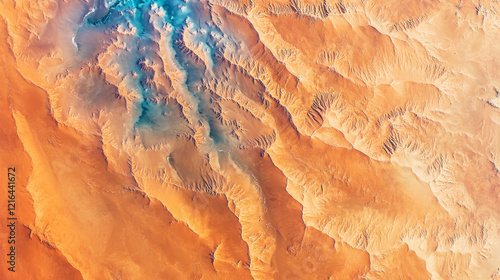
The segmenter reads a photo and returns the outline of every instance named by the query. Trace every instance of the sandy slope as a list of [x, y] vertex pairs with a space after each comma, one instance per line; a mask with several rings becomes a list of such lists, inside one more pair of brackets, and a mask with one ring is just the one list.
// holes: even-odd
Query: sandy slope
[[[1, 279], [470, 279], [500, 279], [500, 80], [499, 71], [500, 5], [495, 1], [368, 1], [197, 0], [139, 4], [133, 1], [5, 1], [0, 4], [0, 101], [0, 168], [17, 167], [18, 273], [9, 273], [3, 258], [0, 265]], [[5, 259], [7, 233], [2, 226], [0, 249]], [[6, 211], [1, 211], [0, 218], [5, 221]], [[0, 209], [7, 207], [3, 198]]]

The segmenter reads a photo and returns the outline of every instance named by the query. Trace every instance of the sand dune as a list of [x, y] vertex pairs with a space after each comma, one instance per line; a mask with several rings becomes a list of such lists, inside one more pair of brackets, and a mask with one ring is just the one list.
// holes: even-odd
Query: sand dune
[[[495, 1], [402, 1], [230, 0], [114, 1], [6, 0], [0, 3], [0, 101], [0, 166], [6, 173], [8, 167], [16, 166], [16, 272], [8, 271], [8, 229], [2, 225], [0, 279], [500, 279], [500, 45], [500, 5]], [[7, 198], [0, 201], [0, 219], [8, 220]], [[2, 196], [9, 189], [2, 183]]]

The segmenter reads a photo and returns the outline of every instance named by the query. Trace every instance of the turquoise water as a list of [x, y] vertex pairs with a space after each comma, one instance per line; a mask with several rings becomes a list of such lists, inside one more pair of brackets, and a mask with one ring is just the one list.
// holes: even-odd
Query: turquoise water
[[[153, 3], [162, 8], [166, 11], [163, 20], [173, 27], [171, 43], [175, 58], [186, 74], [186, 88], [195, 98], [198, 103], [198, 113], [210, 126], [210, 136], [216, 144], [225, 141], [221, 130], [210, 107], [210, 98], [209, 94], [198, 89], [202, 79], [206, 76], [206, 65], [202, 62], [196, 60], [181, 50], [181, 33], [186, 26], [188, 21], [193, 25], [194, 29], [204, 29], [205, 34], [198, 34], [196, 39], [208, 49], [215, 68], [217, 67], [215, 54], [218, 50], [210, 34], [211, 32], [221, 34], [221, 33], [210, 20], [210, 16], [204, 5], [197, 1], [172, 0], [168, 1], [134, 0], [98, 0], [93, 11], [85, 16], [82, 33], [86, 30], [101, 31], [105, 33], [117, 25], [127, 23], [136, 28], [137, 32], [130, 45], [136, 45], [136, 48], [131, 48], [130, 53], [122, 55], [129, 61], [120, 66], [124, 72], [135, 72], [135, 89], [142, 95], [143, 100], [137, 110], [140, 110], [138, 119], [135, 124], [136, 127], [150, 127], [155, 128], [155, 126], [166, 122], [160, 121], [167, 105], [157, 104], [154, 97], [165, 93], [159, 93], [157, 89], [152, 87], [147, 81], [153, 77], [151, 72], [145, 71], [140, 62], [144, 60], [154, 61], [158, 59], [156, 43], [153, 39], [157, 34], [150, 22], [150, 11]], [[98, 40], [92, 44], [99, 44]], [[87, 44], [87, 42], [80, 42], [80, 44]]]

